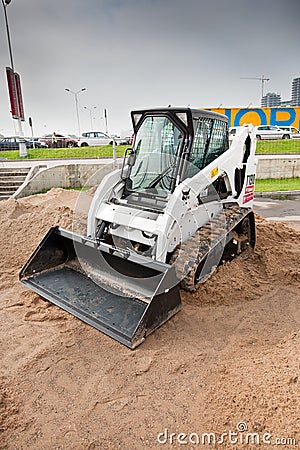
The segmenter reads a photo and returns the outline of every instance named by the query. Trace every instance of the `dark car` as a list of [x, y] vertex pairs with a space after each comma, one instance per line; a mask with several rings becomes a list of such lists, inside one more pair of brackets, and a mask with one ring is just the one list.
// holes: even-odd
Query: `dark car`
[[40, 138], [39, 137], [39, 142], [43, 142], [47, 144], [49, 146], [47, 147], [56, 148], [66, 148], [64, 147], [70, 148], [77, 147], [78, 145], [77, 141], [74, 139], [70, 137], [64, 136], [60, 134], [55, 134], [56, 142], [57, 143], [52, 144], [52, 134], [47, 134]]
[[26, 143], [26, 147], [29, 148], [48, 148], [48, 145], [46, 143], [35, 140], [29, 139], [25, 141]]
[[117, 144], [122, 145], [131, 145], [132, 141], [131, 143], [131, 136], [127, 136], [119, 139], [119, 143]]
[[[0, 141], [0, 150], [18, 150], [19, 148], [19, 138], [17, 137], [5, 137], [7, 138], [2, 138]], [[29, 139], [24, 138], [26, 148], [33, 148], [33, 141]], [[46, 143], [38, 142], [39, 141], [35, 142], [35, 147], [38, 148], [47, 148], [47, 144]]]
[[41, 142], [40, 143], [39, 138], [35, 137], [34, 138], [30, 137], [26, 137], [25, 140], [27, 149], [28, 148], [48, 148], [48, 146], [45, 142]]

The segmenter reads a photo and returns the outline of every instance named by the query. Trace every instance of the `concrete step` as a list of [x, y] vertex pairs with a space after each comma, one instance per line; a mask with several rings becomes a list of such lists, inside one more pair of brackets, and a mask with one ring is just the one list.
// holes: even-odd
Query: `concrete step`
[[8, 186], [4, 187], [0, 186], [0, 194], [4, 194], [11, 195], [16, 192], [19, 187], [20, 186], [9, 185], [11, 186]]
[[26, 168], [22, 167], [14, 168], [4, 167], [6, 168], [0, 168], [0, 174], [3, 173], [10, 172], [10, 173], [14, 172], [25, 173], [27, 174], [30, 170], [31, 169], [30, 167]]
[[0, 175], [0, 184], [1, 182], [12, 181], [17, 181], [24, 182], [26, 178], [27, 175], [18, 175], [14, 176], [10, 174], [6, 176]]
[[0, 176], [0, 184], [5, 184], [5, 185], [10, 183], [12, 184], [19, 183], [17, 184], [22, 184], [26, 179], [26, 177], [21, 177], [13, 178], [15, 177], [10, 177], [4, 178], [6, 177], [1, 178]]
[[9, 197], [15, 193], [16, 189], [12, 188], [14, 189], [7, 189], [1, 190], [1, 187], [0, 189], [0, 195], [5, 196], [9, 196]]
[[11, 168], [7, 167], [5, 168], [0, 168], [0, 200], [7, 199], [16, 192], [18, 188], [22, 185], [26, 178], [31, 168], [24, 167], [18, 168]]
[[27, 176], [28, 172], [11, 171], [8, 171], [4, 172], [0, 172], [0, 177], [3, 177], [1, 178], [12, 176], [10, 177], [20, 176], [25, 178]]
[[2, 187], [13, 185], [18, 185], [18, 186], [22, 184], [25, 180], [26, 179], [20, 180], [22, 179], [7, 179], [9, 180], [4, 179], [0, 180], [0, 186], [4, 186]]

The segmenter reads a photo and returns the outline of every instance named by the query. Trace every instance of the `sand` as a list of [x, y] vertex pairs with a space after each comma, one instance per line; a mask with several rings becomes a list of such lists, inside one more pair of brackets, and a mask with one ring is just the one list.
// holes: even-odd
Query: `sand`
[[182, 293], [183, 310], [154, 333], [134, 352], [43, 299], [20, 284], [17, 274], [50, 226], [59, 225], [71, 229], [73, 212], [77, 197], [76, 192], [53, 189], [49, 192], [18, 200], [8, 200], [0, 203], [0, 266], [1, 270], [0, 289], [0, 449], [116, 449], [129, 450], [171, 448], [268, 448], [280, 438], [281, 448], [299, 448], [300, 402], [299, 398], [300, 324], [300, 232], [282, 223], [271, 223], [257, 216], [257, 244], [254, 255], [246, 261], [239, 258], [220, 267], [195, 294]]

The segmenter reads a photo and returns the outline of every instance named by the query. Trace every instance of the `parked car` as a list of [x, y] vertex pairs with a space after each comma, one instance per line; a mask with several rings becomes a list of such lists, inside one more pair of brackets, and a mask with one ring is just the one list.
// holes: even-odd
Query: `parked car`
[[115, 141], [116, 145], [126, 145], [126, 141], [122, 138], [121, 139], [120, 135], [115, 134], [111, 134], [110, 137]]
[[30, 137], [26, 137], [25, 140], [26, 140], [26, 144], [27, 148], [48, 148], [48, 145], [44, 142], [40, 142], [38, 137], [33, 137], [35, 138]]
[[131, 145], [132, 141], [131, 143], [131, 136], [125, 136], [124, 138], [120, 138], [119, 143], [119, 145]]
[[266, 139], [264, 140], [271, 139], [290, 139], [290, 133], [286, 131], [283, 130], [277, 126], [267, 125], [263, 125], [255, 127], [256, 131], [256, 138], [257, 140]]
[[233, 137], [235, 136], [237, 131], [237, 127], [229, 127], [229, 137]]
[[236, 126], [234, 127], [229, 127], [229, 139], [231, 139], [235, 136], [238, 131], [239, 130], [243, 127], [241, 126]]
[[59, 134], [55, 134], [56, 138], [56, 142], [57, 141], [55, 145], [52, 144], [52, 134], [47, 134], [40, 138], [39, 137], [39, 142], [43, 142], [45, 143], [51, 148], [55, 147], [56, 148], [66, 148], [64, 147], [70, 148], [77, 147], [78, 145], [76, 140], [70, 137]]
[[113, 144], [113, 138], [102, 132], [94, 131], [90, 132], [88, 132], [82, 133], [82, 135], [77, 141], [78, 146], [82, 147], [87, 146], [99, 146]]
[[290, 137], [293, 138], [300, 138], [300, 130], [293, 126], [279, 126], [279, 128], [290, 133]]
[[[19, 148], [19, 137], [7, 137], [0, 140], [0, 150], [18, 150]], [[33, 148], [33, 141], [28, 139], [24, 138], [26, 148]], [[36, 148], [46, 148], [48, 147], [46, 143], [36, 142], [35, 145]]]
[[111, 136], [115, 141], [117, 146], [118, 145], [130, 145], [131, 136], [123, 137], [118, 136], [120, 135], [113, 134], [109, 136]]

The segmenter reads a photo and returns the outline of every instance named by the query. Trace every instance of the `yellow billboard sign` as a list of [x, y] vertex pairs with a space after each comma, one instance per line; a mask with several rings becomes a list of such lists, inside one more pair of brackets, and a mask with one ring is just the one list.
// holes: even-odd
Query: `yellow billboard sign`
[[224, 114], [228, 117], [229, 125], [230, 127], [235, 126], [239, 126], [251, 123], [256, 126], [261, 125], [293, 126], [300, 129], [300, 107], [291, 108], [293, 107], [286, 107], [282, 108], [278, 107], [279, 108], [205, 108], [219, 113]]

